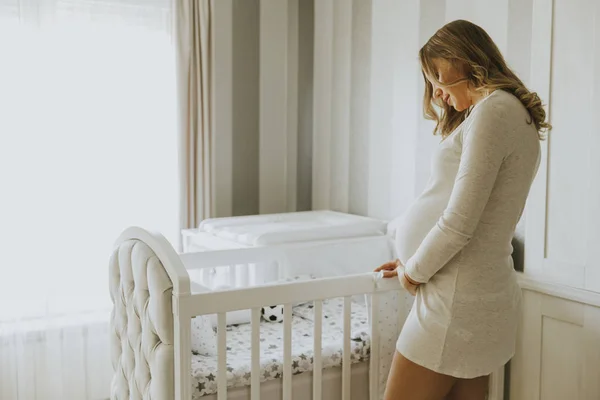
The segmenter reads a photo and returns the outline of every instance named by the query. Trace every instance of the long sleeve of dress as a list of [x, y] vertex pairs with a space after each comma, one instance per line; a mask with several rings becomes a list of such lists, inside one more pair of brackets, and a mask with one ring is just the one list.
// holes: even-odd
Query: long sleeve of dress
[[463, 132], [461, 161], [448, 205], [434, 227], [429, 232], [414, 255], [406, 262], [405, 271], [409, 278], [420, 283], [426, 283], [470, 241], [491, 195], [499, 171], [504, 159], [510, 154], [512, 143], [511, 132], [507, 132], [507, 124], [502, 122], [507, 116], [502, 107], [493, 106], [474, 110]]

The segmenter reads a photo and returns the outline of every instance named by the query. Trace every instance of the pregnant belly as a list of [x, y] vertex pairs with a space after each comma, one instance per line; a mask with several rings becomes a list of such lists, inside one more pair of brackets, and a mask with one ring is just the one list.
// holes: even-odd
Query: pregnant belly
[[436, 224], [444, 209], [446, 204], [440, 204], [434, 201], [425, 201], [428, 199], [423, 199], [412, 205], [402, 218], [397, 227], [395, 240], [396, 248], [400, 261], [404, 264], [414, 255], [421, 243], [429, 232]]

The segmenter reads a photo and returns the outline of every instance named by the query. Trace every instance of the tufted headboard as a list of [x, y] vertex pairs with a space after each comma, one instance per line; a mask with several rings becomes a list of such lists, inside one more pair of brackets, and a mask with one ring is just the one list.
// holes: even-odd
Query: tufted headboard
[[113, 303], [113, 309], [111, 315], [111, 356], [114, 373], [111, 384], [111, 400], [159, 400], [172, 399], [174, 395], [174, 344], [173, 295], [174, 291], [189, 293], [189, 279], [175, 251], [162, 235], [150, 233], [139, 228], [129, 228], [118, 239], [110, 260], [109, 277], [111, 298]]

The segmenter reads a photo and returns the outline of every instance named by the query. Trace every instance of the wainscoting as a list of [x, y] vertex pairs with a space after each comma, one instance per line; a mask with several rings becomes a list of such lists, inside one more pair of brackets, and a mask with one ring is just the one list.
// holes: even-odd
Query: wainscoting
[[522, 320], [519, 334], [517, 353], [511, 363], [510, 384], [510, 400], [600, 400], [600, 313], [600, 294], [588, 291], [521, 277], [524, 298]]

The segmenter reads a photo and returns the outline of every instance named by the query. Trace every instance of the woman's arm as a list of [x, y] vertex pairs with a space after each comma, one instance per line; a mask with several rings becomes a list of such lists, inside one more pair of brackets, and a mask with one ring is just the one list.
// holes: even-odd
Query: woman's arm
[[507, 128], [507, 117], [502, 105], [486, 104], [486, 107], [475, 110], [470, 122], [463, 133], [462, 153], [459, 168], [449, 203], [442, 216], [424, 239], [414, 256], [407, 261], [405, 268], [408, 279], [420, 283], [425, 283], [470, 241], [489, 199], [502, 163], [511, 150], [511, 135]]

